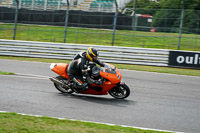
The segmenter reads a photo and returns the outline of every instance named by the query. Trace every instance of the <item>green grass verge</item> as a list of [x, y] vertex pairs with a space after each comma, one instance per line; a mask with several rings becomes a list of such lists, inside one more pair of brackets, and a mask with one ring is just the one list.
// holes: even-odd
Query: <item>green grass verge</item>
[[86, 122], [67, 120], [60, 120], [55, 118], [45, 117], [39, 117], [24, 115], [19, 114], [15, 113], [0, 113], [0, 133], [167, 133], [165, 132], [148, 130], [144, 130], [132, 128], [130, 127], [112, 126], [104, 124], [98, 124], [90, 122]]
[[[114, 46], [140, 47], [150, 48], [171, 49], [177, 49], [177, 47], [179, 39], [179, 34], [177, 33], [150, 32], [135, 31], [127, 30], [116, 30], [115, 42]], [[16, 40], [38, 41], [49, 42], [63, 42], [64, 38], [64, 26], [46, 26], [32, 25], [18, 24], [17, 27]], [[107, 45], [111, 46], [112, 40], [112, 30], [94, 29], [82, 28], [78, 28], [68, 27], [67, 36], [67, 40], [66, 38], [67, 43], [83, 44], [102, 45]], [[200, 49], [200, 35], [192, 34], [182, 34], [181, 46], [181, 50], [199, 51]], [[0, 39], [12, 39], [13, 33], [13, 24], [0, 24]]]
[[[200, 78], [200, 70], [196, 69], [191, 69], [177, 68], [163, 67], [149, 66], [135, 65], [119, 64], [112, 64], [114, 65], [118, 68], [121, 69], [125, 69], [141, 71], [155, 72], [162, 73], [176, 74], [181, 75], [195, 76], [199, 76]], [[4, 56], [0, 56], [0, 59], [7, 59], [14, 60], [31, 61], [41, 62], [52, 63], [68, 63], [71, 61], [67, 60], [50, 59], [34, 58], [17, 57]]]
[[10, 72], [8, 72], [0, 71], [0, 75], [14, 75], [14, 73]]

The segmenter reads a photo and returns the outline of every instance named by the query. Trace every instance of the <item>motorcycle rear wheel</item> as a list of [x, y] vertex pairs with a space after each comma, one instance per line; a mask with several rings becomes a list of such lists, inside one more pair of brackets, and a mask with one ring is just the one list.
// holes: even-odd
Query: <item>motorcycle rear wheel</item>
[[110, 90], [109, 93], [111, 96], [117, 99], [122, 99], [127, 98], [130, 94], [130, 90], [128, 86], [124, 83], [125, 84], [119, 84], [115, 87]]
[[[73, 89], [69, 88], [66, 88], [62, 86], [64, 85], [54, 83], [55, 88], [59, 91], [63, 93], [67, 93], [70, 94], [74, 92]], [[61, 81], [64, 82], [65, 82], [66, 78], [65, 80], [62, 76], [57, 76], [56, 78]]]

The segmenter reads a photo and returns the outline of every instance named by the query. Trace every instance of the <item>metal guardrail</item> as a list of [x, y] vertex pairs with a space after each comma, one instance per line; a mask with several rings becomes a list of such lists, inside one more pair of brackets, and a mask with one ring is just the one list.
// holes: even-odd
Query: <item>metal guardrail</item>
[[15, 56], [28, 57], [41, 58], [62, 59], [71, 60], [75, 54], [86, 49], [91, 46], [94, 47], [100, 51], [100, 59], [105, 62], [124, 64], [150, 65], [155, 66], [168, 66], [168, 64], [169, 50], [156, 49], [138, 48], [127, 47], [111, 46], [89, 45], [78, 44], [60, 43], [42, 42], [24, 41], [10, 40], [0, 39], [0, 55], [9, 56]]

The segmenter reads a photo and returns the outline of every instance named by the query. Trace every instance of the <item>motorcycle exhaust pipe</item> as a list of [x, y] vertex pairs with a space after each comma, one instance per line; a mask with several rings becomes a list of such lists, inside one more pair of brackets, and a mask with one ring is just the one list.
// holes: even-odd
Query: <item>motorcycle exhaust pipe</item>
[[61, 85], [65, 88], [69, 88], [69, 86], [65, 84], [61, 81], [53, 77], [50, 77], [49, 79], [56, 84]]

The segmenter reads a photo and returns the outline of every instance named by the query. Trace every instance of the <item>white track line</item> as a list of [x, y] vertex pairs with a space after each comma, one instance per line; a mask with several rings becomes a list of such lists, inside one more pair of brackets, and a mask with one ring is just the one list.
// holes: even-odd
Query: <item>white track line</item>
[[29, 74], [15, 73], [15, 75], [0, 75], [0, 76], [9, 77], [15, 77], [24, 78], [28, 78], [41, 79], [49, 79], [50, 77], [49, 76], [35, 75]]
[[49, 78], [49, 76], [36, 75], [30, 74], [17, 73], [14, 74], [21, 76], [36, 77], [45, 78]]

